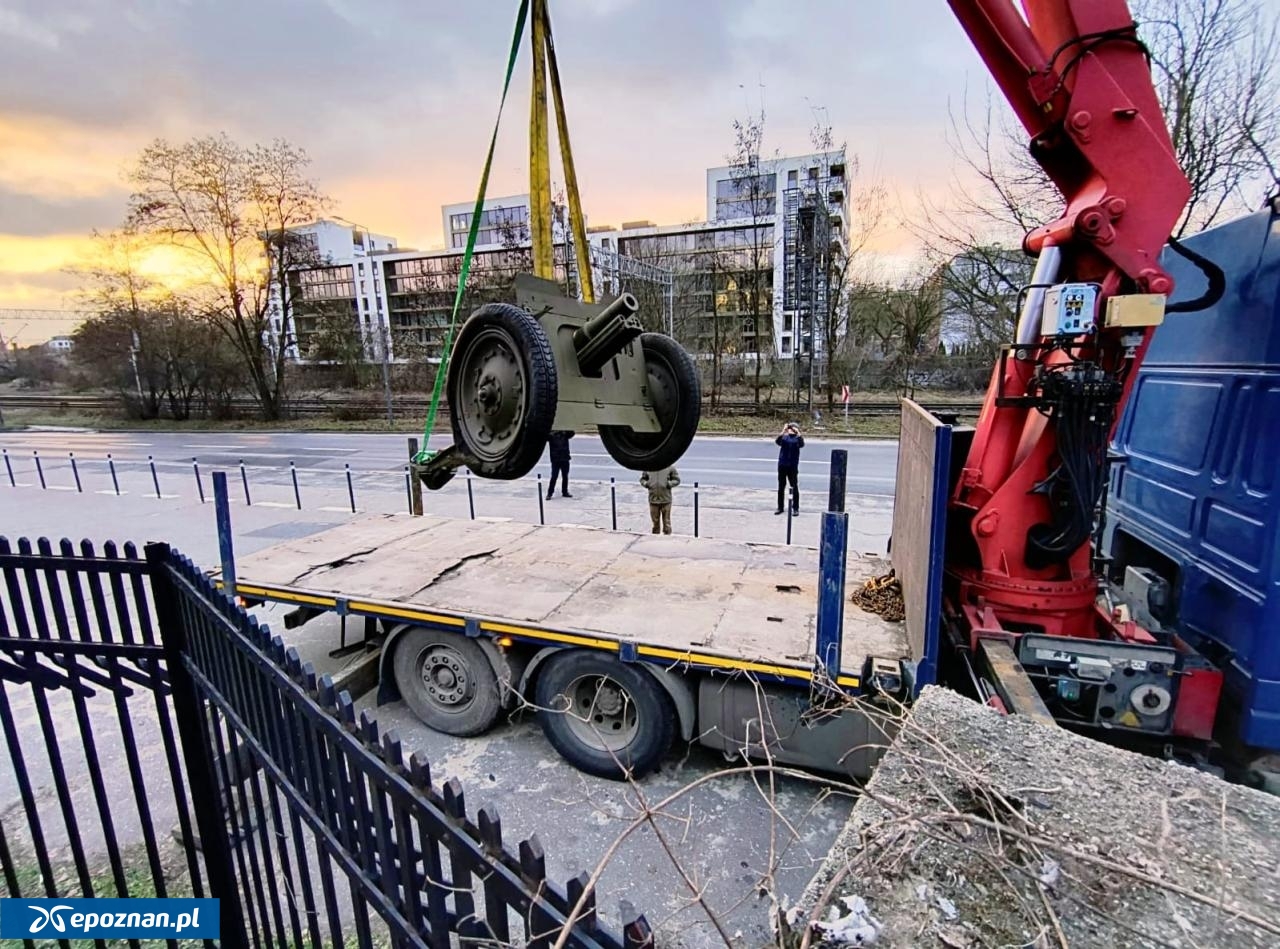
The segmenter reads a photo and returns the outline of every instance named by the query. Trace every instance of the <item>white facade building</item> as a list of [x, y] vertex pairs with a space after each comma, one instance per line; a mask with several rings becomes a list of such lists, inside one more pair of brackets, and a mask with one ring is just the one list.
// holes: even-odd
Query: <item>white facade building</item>
[[[764, 160], [753, 174], [744, 175], [727, 166], [706, 169], [706, 221], [660, 227], [648, 221], [630, 222], [618, 229], [588, 228], [596, 279], [604, 293], [635, 279], [655, 280], [666, 287], [666, 320], [682, 304], [674, 299], [672, 275], [690, 277], [700, 288], [683, 305], [699, 311], [674, 325], [680, 342], [697, 352], [712, 344], [707, 326], [713, 313], [742, 322], [735, 344], [743, 357], [773, 353], [782, 359], [821, 354], [822, 334], [815, 329], [815, 314], [825, 303], [822, 256], [847, 245], [849, 201], [845, 181], [845, 152], [838, 151]], [[323, 220], [295, 230], [312, 240], [322, 264], [298, 270], [294, 285], [291, 359], [311, 359], [308, 338], [320, 314], [351, 313], [365, 343], [366, 359], [382, 360], [384, 341], [389, 359], [433, 358], [446, 323], [476, 202], [468, 200], [441, 207], [444, 249], [424, 252], [401, 250], [394, 238], [369, 233], [349, 223]], [[480, 286], [506, 279], [513, 270], [527, 268], [531, 200], [526, 194], [486, 199], [483, 205], [470, 284]], [[760, 284], [770, 318], [771, 340], [757, 339], [742, 258], [759, 259], [770, 276]], [[565, 216], [560, 208], [552, 219], [558, 269], [565, 270]], [[738, 260], [736, 277], [725, 262]]]

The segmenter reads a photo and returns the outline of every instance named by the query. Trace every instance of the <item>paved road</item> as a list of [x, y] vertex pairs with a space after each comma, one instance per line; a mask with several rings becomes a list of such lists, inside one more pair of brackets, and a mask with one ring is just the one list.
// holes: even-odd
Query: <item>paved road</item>
[[[406, 459], [406, 439], [399, 435], [352, 433], [309, 433], [137, 432], [94, 433], [69, 431], [32, 431], [0, 434], [0, 445], [10, 453], [18, 480], [35, 478], [32, 451], [39, 451], [47, 476], [71, 483], [67, 452], [74, 452], [79, 463], [97, 470], [108, 452], [124, 468], [134, 467], [153, 456], [161, 470], [178, 466], [188, 469], [196, 457], [202, 467], [235, 467], [241, 460], [252, 469], [274, 470], [287, 479], [290, 461], [301, 471], [340, 471], [348, 464], [356, 477], [399, 474]], [[710, 487], [776, 488], [776, 448], [769, 438], [703, 438], [696, 440], [678, 467], [686, 484], [695, 481]], [[849, 452], [848, 493], [883, 498], [892, 497], [896, 464], [896, 442], [811, 439], [801, 458], [800, 491], [826, 493], [831, 448], [843, 448]], [[635, 475], [614, 463], [595, 436], [579, 435], [573, 441], [572, 477], [581, 481], [633, 480]], [[443, 447], [448, 443], [443, 436], [432, 436], [432, 447]], [[545, 456], [539, 469], [545, 477], [549, 467]]]

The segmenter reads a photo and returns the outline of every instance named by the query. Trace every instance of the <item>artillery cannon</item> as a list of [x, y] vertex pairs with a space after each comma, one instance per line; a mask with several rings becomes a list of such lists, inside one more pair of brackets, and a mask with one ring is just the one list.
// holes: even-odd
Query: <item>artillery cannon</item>
[[484, 478], [507, 480], [522, 478], [538, 463], [552, 429], [579, 431], [590, 424], [596, 426], [607, 453], [622, 466], [635, 471], [656, 470], [674, 464], [691, 444], [700, 420], [701, 398], [698, 370], [689, 354], [669, 335], [643, 331], [635, 298], [627, 292], [600, 306], [565, 297], [553, 282], [522, 274], [515, 281], [516, 305], [494, 302], [477, 308], [461, 326], [447, 371], [446, 386], [454, 444], [415, 469], [430, 490], [442, 488], [462, 465]]

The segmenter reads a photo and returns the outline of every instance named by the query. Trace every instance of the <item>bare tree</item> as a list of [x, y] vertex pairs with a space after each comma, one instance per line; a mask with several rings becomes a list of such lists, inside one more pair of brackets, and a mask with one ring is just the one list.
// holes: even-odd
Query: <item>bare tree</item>
[[[778, 238], [772, 223], [775, 219], [779, 191], [776, 173], [762, 164], [761, 157], [766, 117], [761, 113], [734, 120], [734, 149], [729, 159], [732, 200], [729, 206], [732, 216], [751, 223], [742, 247], [726, 249], [720, 269], [722, 277], [713, 288], [713, 322], [718, 324], [722, 290], [732, 289], [737, 292], [739, 301], [746, 303], [744, 315], [750, 320], [754, 371], [753, 393], [756, 405], [760, 403], [760, 379], [763, 354], [761, 338], [773, 339], [773, 251]], [[717, 324], [713, 376], [713, 401], [720, 370], [721, 340]]]
[[899, 393], [914, 397], [917, 367], [935, 348], [941, 324], [941, 286], [935, 276], [910, 280], [898, 286], [859, 285], [850, 299], [852, 329], [862, 340], [874, 342]]
[[[828, 363], [827, 407], [829, 412], [834, 409], [834, 388], [829, 367], [849, 331], [849, 297], [863, 252], [884, 221], [888, 200], [887, 190], [881, 182], [873, 180], [862, 184], [850, 194], [850, 219], [846, 230], [833, 221], [837, 233], [833, 235], [830, 251], [825, 257], [826, 300], [814, 317]], [[832, 126], [818, 122], [811, 131], [811, 141], [823, 164], [822, 175], [828, 178], [837, 177], [843, 180], [841, 187], [851, 189], [860, 169], [858, 157], [846, 155], [846, 144], [835, 145]], [[830, 201], [824, 205], [823, 212], [830, 217]]]
[[[1255, 0], [1143, 0], [1135, 5], [1140, 37], [1149, 49], [1154, 82], [1177, 157], [1191, 184], [1191, 195], [1175, 234], [1198, 230], [1257, 204], [1276, 185], [1280, 151], [1280, 74], [1277, 17]], [[948, 307], [976, 305], [969, 339], [982, 345], [1010, 337], [1018, 289], [1027, 283], [1031, 267], [1019, 250], [1022, 235], [1061, 213], [1061, 196], [1027, 150], [1025, 132], [1002, 104], [997, 108], [990, 97], [975, 117], [966, 103], [952, 116], [950, 142], [964, 173], [954, 184], [948, 207], [928, 206], [913, 225], [935, 266], [945, 273]]]
[[224, 136], [199, 138], [178, 146], [159, 139], [143, 151], [127, 177], [134, 189], [130, 203], [129, 226], [164, 240], [188, 253], [201, 275], [188, 292], [195, 307], [226, 335], [242, 358], [254, 395], [265, 419], [279, 418], [283, 409], [288, 351], [291, 344], [291, 301], [287, 289], [289, 272], [299, 265], [319, 262], [314, 247], [292, 229], [316, 219], [327, 201], [305, 173], [309, 160], [303, 151], [283, 141], [245, 147]]

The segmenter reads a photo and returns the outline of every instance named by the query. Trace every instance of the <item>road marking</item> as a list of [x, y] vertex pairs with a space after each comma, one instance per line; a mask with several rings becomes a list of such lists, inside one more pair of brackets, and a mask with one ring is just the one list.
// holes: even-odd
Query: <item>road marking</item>
[[297, 506], [293, 503], [276, 502], [264, 501], [259, 501], [253, 506], [279, 508], [294, 508]]

